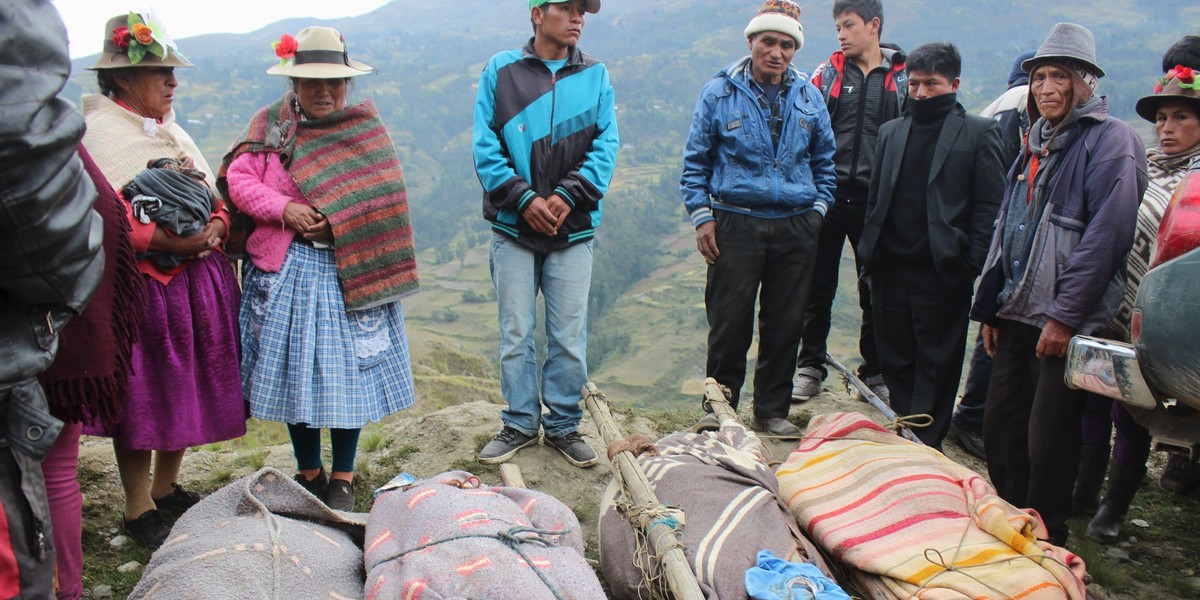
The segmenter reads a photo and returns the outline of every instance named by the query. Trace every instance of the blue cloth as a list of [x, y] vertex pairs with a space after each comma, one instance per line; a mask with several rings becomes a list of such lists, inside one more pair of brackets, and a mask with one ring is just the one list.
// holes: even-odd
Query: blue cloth
[[332, 250], [321, 250], [300, 242], [292, 242], [278, 274], [265, 272], [246, 262], [240, 320], [242, 331], [242, 386], [254, 417], [320, 428], [355, 429], [414, 405], [415, 395], [401, 302], [394, 302], [363, 311], [346, 312]]
[[761, 550], [757, 556], [757, 565], [748, 570], [745, 577], [747, 593], [750, 598], [757, 600], [851, 600], [850, 596], [843, 591], [838, 584], [824, 575], [816, 566], [809, 563], [797, 563], [785, 561], [776, 557], [769, 550]]
[[724, 69], [705, 85], [697, 102], [684, 152], [684, 168], [680, 188], [684, 205], [696, 227], [713, 220], [712, 209], [726, 210], [760, 218], [787, 218], [813, 209], [825, 214], [833, 202], [836, 177], [833, 159], [835, 144], [828, 110], [816, 87], [809, 85], [806, 75], [791, 68], [788, 73], [791, 83], [783, 100], [782, 127], [778, 149], [773, 147], [769, 124], [770, 110], [759, 103], [758, 93], [751, 88], [748, 57]]
[[[533, 252], [506, 236], [494, 232], [490, 253], [490, 269], [497, 296], [499, 314], [501, 390], [508, 407], [500, 415], [505, 424], [527, 435], [535, 436], [543, 425], [547, 436], [559, 437], [577, 430], [583, 412], [579, 405], [581, 388], [587, 382], [586, 349], [587, 310], [592, 268], [592, 241], [547, 253]], [[535, 346], [536, 302], [539, 291], [544, 298], [547, 347], [541, 370], [541, 387], [538, 383], [537, 352]], [[544, 417], [541, 409], [543, 405], [549, 410]]]

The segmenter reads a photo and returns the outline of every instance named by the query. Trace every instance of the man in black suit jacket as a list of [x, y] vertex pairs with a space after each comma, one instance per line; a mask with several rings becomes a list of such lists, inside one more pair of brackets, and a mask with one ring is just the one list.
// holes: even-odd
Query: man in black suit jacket
[[892, 408], [900, 415], [929, 414], [933, 424], [915, 432], [928, 445], [939, 449], [948, 430], [963, 361], [973, 283], [987, 256], [994, 221], [1005, 188], [999, 125], [993, 120], [967, 114], [956, 98], [962, 59], [953, 44], [934, 43], [922, 46], [910, 53], [906, 67], [910, 100], [905, 116], [882, 125], [876, 153], [863, 234], [858, 247], [870, 285], [877, 345], [884, 378], [890, 392]]

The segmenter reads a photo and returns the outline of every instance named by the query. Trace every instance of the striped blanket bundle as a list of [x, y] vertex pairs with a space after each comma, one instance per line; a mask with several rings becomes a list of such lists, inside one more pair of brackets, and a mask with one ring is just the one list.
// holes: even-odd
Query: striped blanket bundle
[[431, 600], [445, 598], [486, 598], [492, 600], [604, 600], [602, 585], [584, 557], [584, 543], [578, 519], [570, 509], [551, 496], [523, 488], [481, 486], [477, 478], [463, 471], [451, 471], [397, 490], [386, 492], [377, 499], [367, 519], [364, 555], [367, 574], [365, 589], [366, 600]]
[[1038, 539], [1048, 537], [1038, 515], [1032, 510], [1019, 510], [1001, 499], [986, 479], [931, 448], [902, 439], [858, 413], [836, 413], [814, 417], [800, 443], [777, 472], [780, 494], [809, 538], [835, 558], [853, 569], [878, 577], [880, 597], [940, 599], [1085, 599], [1084, 561], [1063, 549]]
[[[684, 515], [681, 544], [706, 599], [739, 600], [748, 598], [745, 579], [747, 570], [757, 565], [757, 554], [764, 549], [791, 562], [805, 561], [810, 556], [825, 570], [813, 546], [799, 532], [793, 518], [776, 493], [776, 480], [762, 453], [761, 441], [741, 424], [725, 424], [718, 432], [672, 434], [653, 445], [658, 453], [642, 453], [638, 458], [660, 502], [669, 507], [681, 509]], [[602, 497], [599, 540], [602, 567], [613, 599], [671, 598], [663, 572], [659, 571], [641, 533], [635, 531], [625, 514], [654, 507], [630, 507], [614, 480]]]
[[321, 119], [302, 119], [296, 108], [295, 95], [289, 92], [283, 98], [258, 112], [225, 157], [218, 175], [218, 189], [227, 195], [223, 176], [236, 155], [245, 152], [278, 152], [293, 179], [308, 200], [328, 218], [335, 238], [335, 257], [348, 311], [363, 310], [389, 303], [419, 290], [414, 241], [403, 173], [393, 143], [373, 102], [369, 99]]

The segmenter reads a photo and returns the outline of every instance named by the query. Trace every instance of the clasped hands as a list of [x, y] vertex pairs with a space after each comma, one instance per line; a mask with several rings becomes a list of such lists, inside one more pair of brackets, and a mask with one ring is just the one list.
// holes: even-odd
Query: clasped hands
[[571, 211], [571, 207], [558, 194], [552, 194], [545, 198], [538, 196], [531, 200], [521, 215], [535, 231], [550, 236], [555, 236]]
[[220, 247], [227, 230], [225, 222], [215, 218], [210, 220], [200, 232], [194, 235], [183, 237], [170, 234], [163, 228], [159, 227], [155, 229], [149, 247], [153, 250], [181, 255], [194, 259], [203, 259]]
[[333, 238], [332, 227], [326, 216], [311, 206], [290, 201], [285, 207], [283, 215], [283, 221], [286, 226], [299, 234], [305, 239], [311, 242], [331, 242]]

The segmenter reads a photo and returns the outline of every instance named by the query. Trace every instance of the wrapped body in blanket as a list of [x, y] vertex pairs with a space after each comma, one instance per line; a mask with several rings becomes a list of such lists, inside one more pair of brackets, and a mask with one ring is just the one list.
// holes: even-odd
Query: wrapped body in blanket
[[[816, 550], [801, 536], [792, 517], [776, 493], [776, 480], [764, 457], [761, 442], [741, 424], [727, 423], [717, 432], [673, 434], [655, 443], [656, 452], [643, 453], [638, 459], [662, 504], [682, 510], [687, 522], [679, 524], [685, 554], [706, 598], [725, 600], [748, 599], [745, 580], [747, 570], [756, 566], [756, 555], [763, 549], [789, 561], [802, 562]], [[631, 526], [626, 514], [640, 513], [649, 519], [678, 519], [678, 513], [668, 512], [656, 515], [656, 507], [630, 507], [615, 480], [609, 486], [601, 502], [600, 533], [601, 564], [613, 599], [620, 600], [670, 596], [664, 577], [649, 553], [644, 537]]]
[[1048, 534], [1036, 512], [1021, 510], [1001, 500], [986, 479], [928, 447], [902, 439], [855, 412], [820, 415], [810, 423], [804, 439], [777, 472], [780, 494], [809, 538], [843, 564], [878, 579], [875, 598], [957, 599], [962, 598], [1085, 599], [1084, 561], [1064, 549], [1039, 540]]
[[362, 548], [365, 514], [334, 512], [285, 474], [268, 467], [225, 486], [187, 511], [176, 523], [165, 543], [156, 551], [129, 598], [143, 600], [226, 600], [232, 598], [321, 598], [350, 600], [363, 597]]
[[574, 513], [559, 501], [543, 493], [520, 488], [482, 486], [472, 474], [454, 470], [396, 491], [386, 492], [376, 500], [368, 519], [364, 554], [367, 572], [365, 598], [374, 599], [434, 600], [444, 598], [487, 598], [491, 600], [538, 600], [558, 598], [564, 600], [603, 600], [605, 596], [599, 581], [583, 556], [584, 546], [580, 525]]

